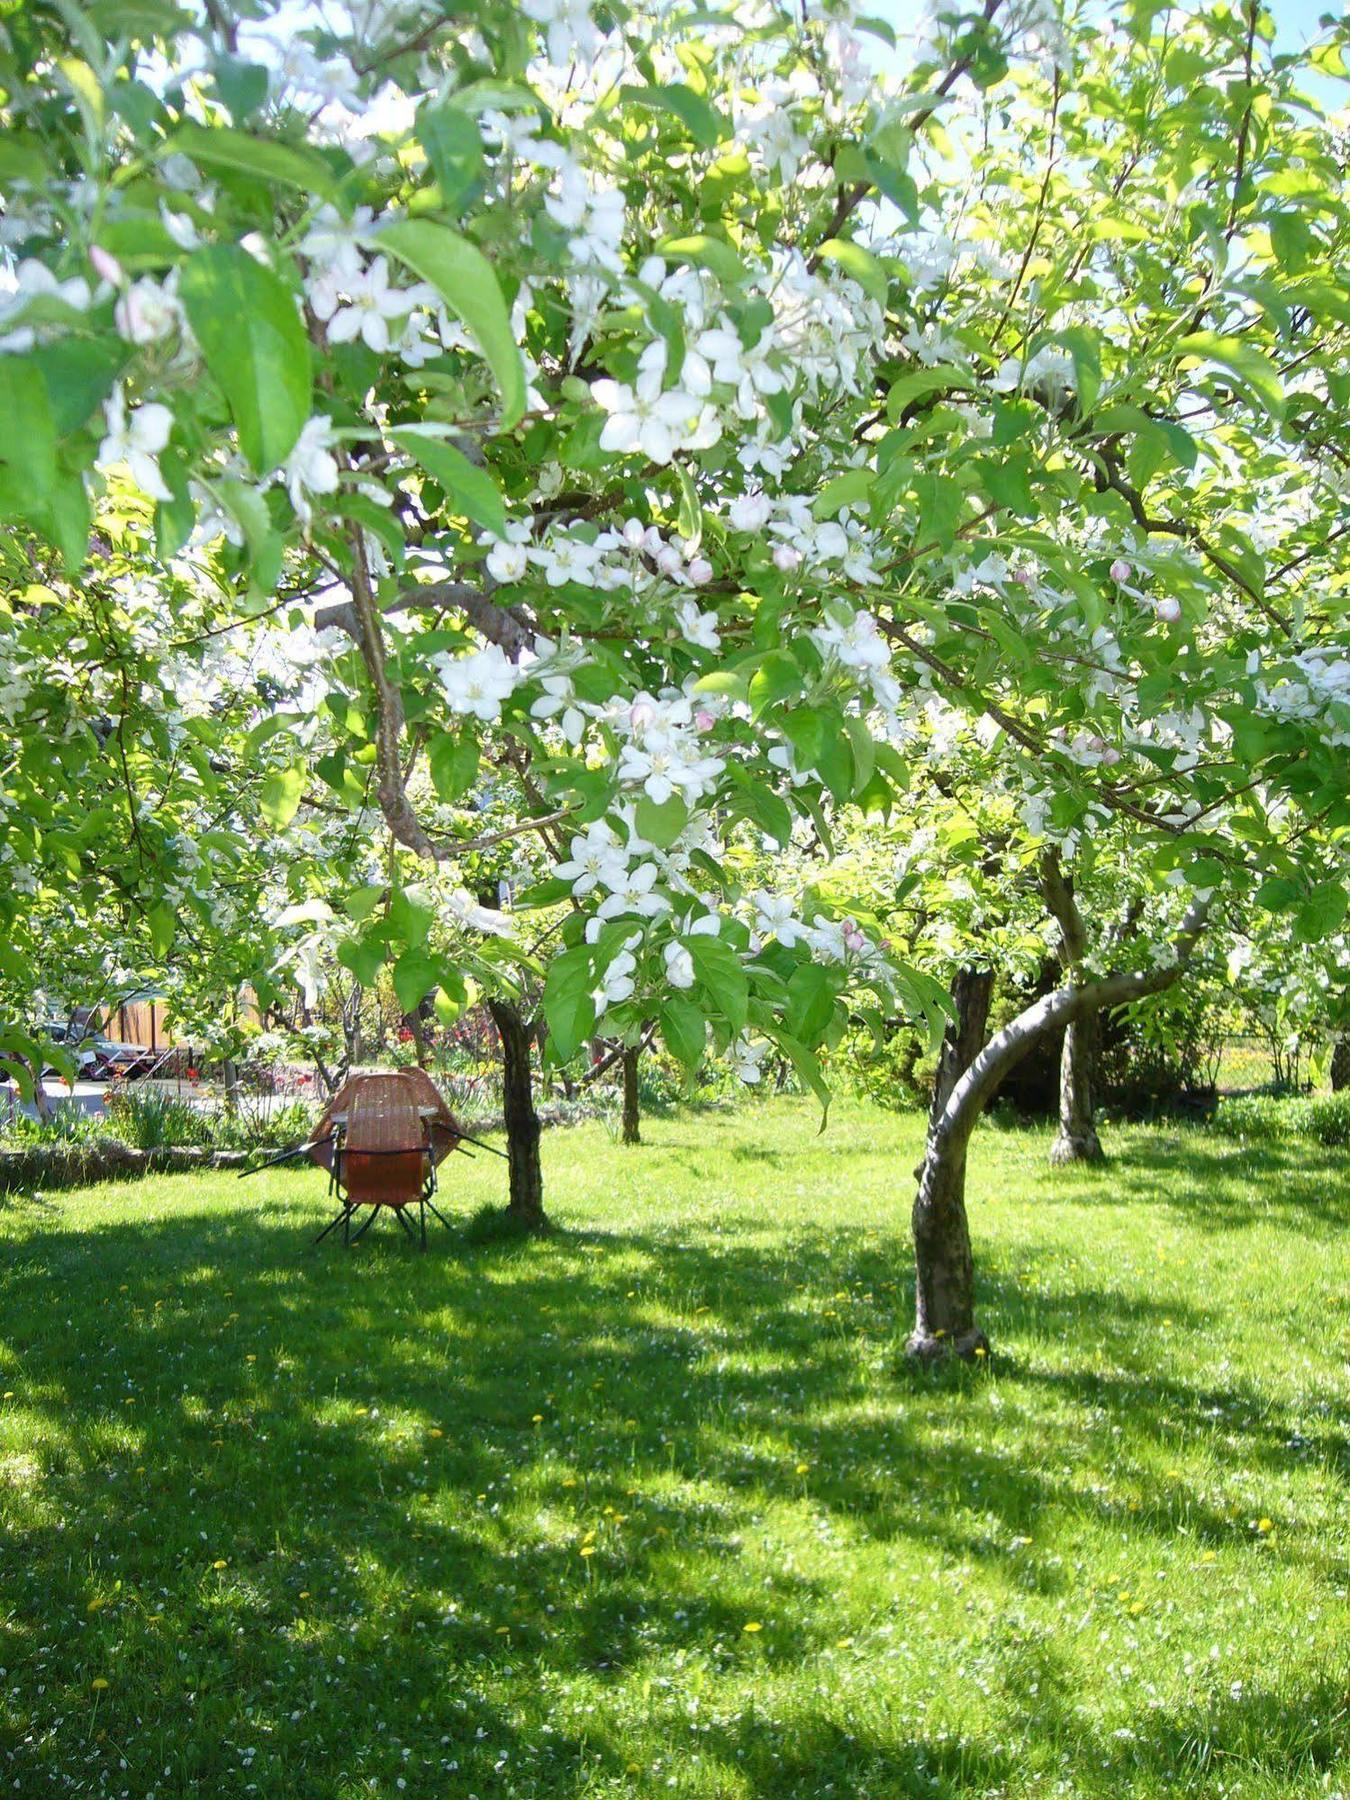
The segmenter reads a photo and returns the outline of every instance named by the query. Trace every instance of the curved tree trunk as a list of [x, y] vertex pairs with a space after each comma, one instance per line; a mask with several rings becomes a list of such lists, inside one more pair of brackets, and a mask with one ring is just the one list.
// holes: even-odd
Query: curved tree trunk
[[1333, 1051], [1330, 1066], [1330, 1083], [1332, 1091], [1337, 1092], [1350, 1088], [1350, 1033], [1339, 1038]]
[[1172, 945], [1172, 959], [1147, 971], [1109, 976], [1083, 985], [1064, 985], [1031, 1005], [990, 1039], [952, 1086], [940, 1114], [931, 1121], [914, 1210], [916, 1273], [916, 1322], [906, 1348], [912, 1356], [927, 1360], [951, 1354], [972, 1356], [987, 1349], [987, 1340], [975, 1320], [973, 1273], [964, 1198], [966, 1163], [971, 1133], [1004, 1077], [1043, 1035], [1107, 1008], [1127, 1004], [1170, 986], [1181, 974], [1206, 921], [1209, 901], [1194, 903]]
[[543, 1231], [549, 1227], [543, 1204], [543, 1185], [539, 1149], [541, 1129], [534, 1103], [529, 1029], [519, 1009], [509, 1001], [490, 998], [487, 1003], [501, 1041], [503, 1065], [503, 1107], [509, 1165], [509, 1215], [530, 1231]]
[[1057, 1166], [1078, 1162], [1101, 1162], [1104, 1155], [1095, 1124], [1094, 1079], [1100, 1033], [1097, 1014], [1089, 1013], [1065, 1027], [1060, 1065], [1059, 1110], [1059, 1130], [1050, 1152], [1050, 1164]]
[[985, 1342], [974, 1326], [974, 1269], [964, 1197], [965, 1145], [952, 1155], [935, 1154], [933, 1140], [956, 1085], [984, 1046], [993, 981], [993, 971], [964, 968], [954, 977], [951, 992], [956, 1014], [944, 1033], [930, 1110], [928, 1148], [916, 1175], [919, 1185], [911, 1216], [916, 1258], [916, 1325], [908, 1347], [912, 1355], [931, 1356], [951, 1349], [968, 1356]]
[[640, 1145], [640, 1103], [638, 1083], [638, 1069], [640, 1048], [636, 1045], [625, 1047], [622, 1057], [623, 1087], [622, 1142], [626, 1145]]
[[[1060, 1064], [1059, 1105], [1059, 1130], [1050, 1152], [1051, 1165], [1061, 1166], [1080, 1161], [1095, 1162], [1105, 1160], [1095, 1124], [1093, 1087], [1100, 1034], [1095, 1011], [1072, 1021], [1065, 1027]], [[1060, 930], [1065, 978], [1070, 985], [1078, 980], [1080, 967], [1088, 948], [1087, 933], [1075, 899], [1072, 878], [1064, 873], [1057, 852], [1051, 849], [1042, 863], [1042, 888], [1048, 906]]]

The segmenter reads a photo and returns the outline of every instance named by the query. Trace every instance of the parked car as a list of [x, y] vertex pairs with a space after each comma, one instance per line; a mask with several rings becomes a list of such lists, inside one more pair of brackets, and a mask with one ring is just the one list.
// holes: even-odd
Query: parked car
[[[132, 1078], [150, 1073], [161, 1060], [161, 1053], [145, 1047], [109, 1039], [102, 1033], [59, 1022], [49, 1022], [43, 1026], [43, 1035], [63, 1048], [76, 1064], [77, 1078], [89, 1080]], [[61, 1072], [53, 1067], [43, 1072], [55, 1075]]]

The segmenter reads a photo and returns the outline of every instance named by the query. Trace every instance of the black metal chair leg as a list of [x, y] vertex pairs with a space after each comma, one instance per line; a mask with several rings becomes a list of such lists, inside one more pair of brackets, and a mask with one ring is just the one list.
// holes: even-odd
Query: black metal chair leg
[[449, 1223], [439, 1211], [434, 1202], [428, 1196], [426, 1204], [433, 1214], [447, 1229], [451, 1229]]
[[343, 1211], [332, 1220], [318, 1235], [314, 1240], [314, 1245], [322, 1242], [324, 1238], [340, 1224], [344, 1224], [344, 1239], [346, 1225], [350, 1218], [350, 1210], [344, 1206]]
[[370, 1214], [352, 1235], [350, 1242], [354, 1244], [370, 1227], [379, 1210], [379, 1205], [372, 1204]]
[[407, 1235], [416, 1238], [412, 1227], [406, 1216], [406, 1209], [402, 1207], [394, 1207], [394, 1212], [400, 1226]]
[[423, 1196], [419, 1208], [420, 1232], [421, 1250], [425, 1252], [427, 1245], [426, 1216], [426, 1198]]

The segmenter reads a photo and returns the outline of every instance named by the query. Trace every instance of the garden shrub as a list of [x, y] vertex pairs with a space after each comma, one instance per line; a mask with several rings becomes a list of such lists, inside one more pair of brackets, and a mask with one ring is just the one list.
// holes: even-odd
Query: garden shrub
[[1321, 1096], [1244, 1095], [1221, 1099], [1214, 1114], [1213, 1127], [1224, 1134], [1259, 1141], [1270, 1141], [1287, 1138], [1308, 1138], [1322, 1146], [1337, 1148], [1350, 1146], [1350, 1091]]

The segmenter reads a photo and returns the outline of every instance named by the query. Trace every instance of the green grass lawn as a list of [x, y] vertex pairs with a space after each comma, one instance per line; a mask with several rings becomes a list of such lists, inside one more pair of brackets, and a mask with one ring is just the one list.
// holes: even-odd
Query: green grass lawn
[[841, 1105], [822, 1139], [808, 1107], [786, 1103], [646, 1124], [649, 1146], [625, 1152], [599, 1126], [546, 1135], [544, 1153], [556, 1234], [542, 1242], [494, 1241], [468, 1218], [503, 1192], [499, 1162], [455, 1160], [452, 1222], [424, 1257], [385, 1220], [353, 1250], [309, 1241], [327, 1213], [318, 1173], [168, 1178], [0, 1206], [0, 1793], [156, 1796], [534, 1796], [1330, 1795], [1350, 1793], [1350, 1518], [1346, 1482], [1350, 1186], [1344, 1155], [1174, 1132], [1114, 1132], [1108, 1170], [1050, 1176], [1044, 1135], [982, 1131], [975, 1144], [970, 1202], [992, 1360], [976, 1368], [917, 1373], [897, 1355], [912, 1308], [906, 1223], [919, 1123]]

